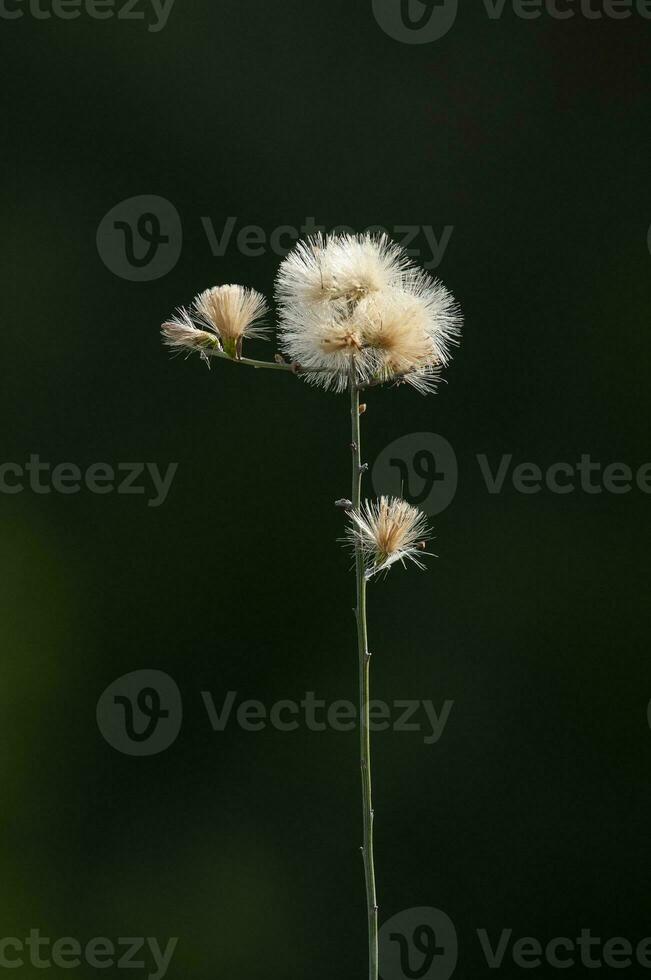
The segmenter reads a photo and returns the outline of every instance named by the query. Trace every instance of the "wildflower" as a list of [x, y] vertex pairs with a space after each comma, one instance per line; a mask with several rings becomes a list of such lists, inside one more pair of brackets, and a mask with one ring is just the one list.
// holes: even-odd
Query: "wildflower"
[[351, 523], [347, 531], [346, 541], [356, 550], [361, 550], [367, 578], [379, 572], [388, 570], [394, 563], [400, 561], [404, 566], [405, 560], [411, 560], [421, 569], [426, 568], [419, 557], [424, 553], [425, 543], [431, 536], [425, 515], [401, 498], [381, 496], [377, 502], [366, 501], [360, 510], [351, 510], [348, 514]]
[[418, 269], [409, 284], [408, 294], [421, 306], [424, 317], [423, 326], [433, 345], [436, 363], [444, 367], [451, 362], [451, 347], [459, 342], [463, 318], [459, 307], [453, 296], [441, 281]]
[[[183, 309], [161, 327], [166, 345], [176, 350], [198, 351], [208, 364], [211, 356], [234, 358], [239, 365], [290, 373], [338, 392], [350, 388], [350, 408], [353, 492], [354, 501], [341, 497], [334, 504], [346, 514], [347, 526], [345, 541], [353, 549], [355, 556], [357, 638], [362, 731], [370, 730], [370, 653], [367, 646], [366, 583], [374, 575], [387, 572], [395, 563], [411, 561], [422, 570], [426, 544], [431, 535], [425, 515], [401, 498], [383, 496], [360, 506], [360, 486], [368, 465], [361, 462], [361, 417], [367, 410], [359, 395], [361, 387], [403, 380], [424, 393], [433, 389], [459, 335], [462, 316], [450, 292], [438, 281], [416, 267], [405, 251], [388, 240], [386, 235], [321, 235], [298, 244], [282, 263], [276, 281], [280, 352], [273, 360], [261, 361], [242, 356], [243, 338], [264, 336], [262, 318], [268, 307], [258, 292], [235, 285], [219, 286], [197, 295], [189, 310]], [[369, 946], [369, 977], [378, 978], [378, 903], [375, 881], [371, 757], [368, 737], [361, 744], [362, 797], [364, 810], [363, 847]]]
[[443, 285], [415, 267], [404, 251], [385, 237], [343, 235], [315, 238], [299, 244], [282, 263], [276, 283], [276, 295], [280, 310], [280, 346], [292, 360], [300, 364], [307, 381], [340, 391], [347, 387], [352, 375], [356, 383], [382, 383], [400, 378], [424, 393], [434, 389], [441, 367], [449, 362], [451, 343], [457, 339], [461, 318], [454, 299]]
[[298, 244], [283, 261], [278, 272], [276, 283], [276, 295], [281, 306], [300, 312], [301, 307], [340, 300], [356, 302], [370, 294], [399, 285], [409, 274], [411, 264], [405, 252], [390, 241], [386, 235], [372, 236], [331, 235], [325, 237], [320, 234]]
[[348, 386], [352, 374], [356, 381], [366, 378], [368, 374], [368, 364], [360, 328], [360, 322], [350, 315], [347, 304], [338, 302], [301, 307], [298, 311], [286, 306], [281, 313], [281, 322], [279, 346], [291, 361], [300, 365], [302, 375], [308, 382], [341, 392]]
[[163, 338], [163, 342], [175, 352], [180, 353], [185, 350], [187, 353], [198, 352], [202, 358], [209, 364], [209, 357], [210, 353], [220, 349], [220, 339], [215, 333], [199, 329], [194, 323], [186, 309], [180, 308], [170, 320], [162, 324], [161, 331]]
[[396, 377], [404, 377], [407, 381], [413, 373], [426, 367], [438, 368], [440, 364], [440, 355], [433, 340], [428, 331], [429, 326], [426, 306], [419, 298], [403, 291], [394, 291], [389, 294], [381, 294], [381, 302], [373, 301], [367, 311], [362, 311], [363, 322], [360, 330], [369, 363], [369, 373], [378, 384]]
[[230, 358], [241, 357], [242, 342], [245, 337], [263, 337], [267, 329], [261, 322], [268, 310], [265, 298], [255, 290], [237, 285], [222, 285], [207, 290], [198, 295], [193, 302], [191, 312], [198, 323], [215, 332], [219, 339], [221, 348]]

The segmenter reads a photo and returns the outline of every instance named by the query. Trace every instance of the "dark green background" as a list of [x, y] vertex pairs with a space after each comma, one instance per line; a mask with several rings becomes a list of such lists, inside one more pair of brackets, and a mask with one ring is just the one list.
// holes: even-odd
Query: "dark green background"
[[[648, 106], [650, 21], [488, 19], [481, 4], [465, 4], [451, 33], [432, 45], [402, 45], [382, 32], [365, 1], [178, 0], [165, 29], [155, 35], [140, 21], [0, 21], [4, 50], [2, 459], [23, 464], [33, 452], [50, 462], [178, 461], [178, 473], [165, 506], [153, 510], [138, 496], [2, 494], [3, 725], [0, 746], [0, 934], [23, 937], [34, 927], [49, 936], [179, 936], [169, 978], [359, 978], [366, 974], [357, 748], [354, 734], [211, 732], [199, 691], [261, 699], [354, 698], [357, 684], [349, 560], [336, 544], [343, 522], [331, 501], [350, 492], [347, 402], [288, 377], [167, 358], [157, 327], [175, 306], [215, 282], [243, 282], [270, 294], [278, 258], [211, 255], [199, 218], [275, 227], [315, 216], [320, 224], [455, 226], [439, 274], [460, 300], [466, 319], [463, 342], [439, 395], [425, 399], [404, 388], [372, 393], [364, 421], [367, 459], [404, 433], [434, 431], [450, 440], [460, 461], [460, 492], [435, 523], [438, 556], [427, 575], [396, 572], [370, 597], [375, 696], [455, 700], [442, 741], [426, 747], [417, 733], [375, 736], [378, 883], [382, 918], [418, 904], [444, 908], [460, 932], [460, 978], [520, 975], [513, 966], [489, 972], [472, 933], [479, 927], [548, 939], [587, 927], [601, 937], [651, 935], [648, 888], [651, 781], [648, 495], [487, 494], [474, 458], [479, 452], [547, 465], [588, 452], [599, 462], [647, 463], [650, 408]], [[186, 711], [181, 736], [167, 752], [145, 760], [121, 755], [103, 740], [94, 721], [97, 698], [114, 678], [145, 666], [165, 670], [179, 683]], [[183, 220], [183, 253], [173, 272], [155, 282], [133, 283], [115, 276], [100, 260], [95, 241], [98, 224], [114, 204], [145, 193], [173, 201]], [[14, 976], [43, 976], [28, 966]]]

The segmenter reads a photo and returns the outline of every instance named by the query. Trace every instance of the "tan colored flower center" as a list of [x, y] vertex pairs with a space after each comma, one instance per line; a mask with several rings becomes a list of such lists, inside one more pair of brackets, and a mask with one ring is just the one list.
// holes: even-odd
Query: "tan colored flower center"
[[329, 353], [333, 353], [348, 350], [353, 351], [357, 351], [361, 350], [361, 339], [358, 332], [348, 325], [334, 328], [330, 334], [321, 341], [321, 346], [324, 352]]
[[399, 550], [405, 539], [406, 529], [404, 523], [396, 519], [392, 514], [388, 504], [384, 503], [381, 508], [378, 516], [376, 538], [378, 550], [381, 559], [389, 557]]

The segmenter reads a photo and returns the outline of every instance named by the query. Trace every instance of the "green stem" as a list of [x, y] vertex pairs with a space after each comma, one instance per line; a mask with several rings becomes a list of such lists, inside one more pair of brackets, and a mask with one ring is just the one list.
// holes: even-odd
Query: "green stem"
[[255, 369], [263, 369], [289, 372], [295, 375], [300, 375], [305, 373], [318, 374], [332, 374], [333, 372], [327, 368], [314, 368], [304, 369], [299, 363], [289, 363], [281, 361], [263, 361], [241, 356], [233, 356], [215, 346], [212, 350], [205, 351], [209, 356], [225, 360], [231, 363], [253, 367]]
[[[378, 910], [375, 877], [373, 838], [374, 812], [372, 802], [371, 758], [370, 749], [370, 663], [371, 655], [368, 650], [368, 639], [366, 617], [366, 580], [363, 556], [359, 545], [355, 550], [356, 590], [357, 601], [356, 610], [359, 670], [360, 722], [360, 754], [363, 814], [363, 844], [362, 851], [365, 875], [368, 922], [369, 962], [369, 980], [378, 980]], [[355, 378], [351, 376], [350, 387], [353, 467], [352, 486], [352, 501], [354, 509], [359, 510], [361, 503], [361, 488], [364, 469], [361, 462], [361, 435], [359, 390]]]

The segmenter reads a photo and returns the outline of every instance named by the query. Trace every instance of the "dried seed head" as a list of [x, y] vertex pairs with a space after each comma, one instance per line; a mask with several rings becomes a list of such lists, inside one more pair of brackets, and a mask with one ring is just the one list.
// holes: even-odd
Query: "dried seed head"
[[404, 251], [390, 241], [386, 235], [377, 236], [319, 235], [298, 243], [282, 263], [277, 276], [276, 289], [279, 302], [284, 305], [308, 305], [316, 303], [344, 301], [353, 303], [370, 294], [399, 285], [409, 269], [409, 260]]
[[370, 302], [362, 313], [363, 323], [361, 330], [365, 345], [371, 349], [375, 362], [374, 376], [379, 380], [390, 380], [397, 375], [403, 375], [426, 364], [435, 364], [437, 353], [428, 331], [428, 319], [424, 304], [412, 294], [401, 291], [396, 291], [388, 295], [382, 294], [379, 301]]
[[280, 313], [280, 345], [291, 359], [301, 364], [308, 381], [340, 391], [347, 387], [352, 374], [358, 382], [383, 382], [402, 377], [421, 391], [432, 390], [437, 379], [439, 368], [449, 360], [449, 345], [459, 335], [460, 315], [453, 298], [442, 285], [415, 267], [405, 252], [385, 237], [335, 235], [321, 236], [299, 243], [281, 264], [276, 283], [276, 295]]
[[262, 320], [268, 311], [267, 303], [262, 295], [256, 291], [239, 285], [229, 284], [208, 289], [197, 296], [192, 305], [192, 314], [198, 322], [215, 331], [220, 339], [223, 350], [231, 357], [238, 355], [242, 339], [246, 337], [264, 337], [268, 328], [263, 325]]
[[349, 512], [350, 523], [346, 540], [355, 550], [360, 549], [364, 560], [367, 577], [389, 569], [396, 561], [412, 560], [420, 569], [425, 567], [420, 560], [426, 541], [431, 537], [425, 514], [402, 499], [382, 496], [376, 502], [366, 501], [361, 509]]
[[164, 344], [170, 348], [176, 353], [188, 353], [197, 352], [208, 364], [210, 353], [220, 349], [219, 338], [215, 333], [200, 329], [193, 322], [187, 310], [181, 307], [170, 320], [162, 324], [161, 329]]

